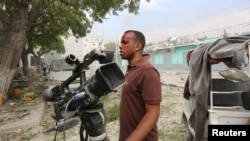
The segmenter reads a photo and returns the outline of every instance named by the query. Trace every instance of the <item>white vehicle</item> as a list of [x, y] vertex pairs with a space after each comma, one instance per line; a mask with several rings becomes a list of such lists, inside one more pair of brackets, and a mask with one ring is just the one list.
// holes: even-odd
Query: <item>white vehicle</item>
[[[250, 72], [245, 70], [249, 67], [249, 49], [250, 35], [247, 36], [241, 36], [221, 39], [213, 43], [204, 44], [194, 50], [189, 52], [188, 56], [189, 70], [189, 77], [184, 89], [184, 103], [182, 121], [185, 124], [187, 141], [199, 141], [207, 140], [209, 134], [208, 125], [246, 125], [250, 124], [250, 79], [247, 73]], [[229, 68], [219, 72], [220, 75], [215, 75], [212, 68], [212, 64], [224, 63]]]
[[[49, 77], [49, 87], [52, 87], [57, 85], [60, 84], [67, 79], [72, 75], [72, 71], [74, 70], [75, 66], [76, 65], [70, 65], [65, 62], [65, 59], [56, 59], [52, 61], [49, 68], [48, 79]], [[68, 87], [72, 88], [77, 88], [80, 84], [79, 85], [80, 81], [79, 79], [77, 80]]]

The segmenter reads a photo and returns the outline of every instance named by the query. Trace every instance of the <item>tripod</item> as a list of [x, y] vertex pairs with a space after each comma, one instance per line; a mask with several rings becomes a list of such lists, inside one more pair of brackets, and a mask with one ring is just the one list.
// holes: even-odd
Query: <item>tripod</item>
[[[81, 111], [81, 114], [80, 118], [82, 122], [80, 128], [79, 135], [80, 133], [80, 140], [83, 141], [87, 141], [89, 138], [89, 141], [109, 141], [109, 140], [107, 136], [105, 127], [106, 117], [106, 113], [104, 109], [103, 108], [103, 104], [101, 103], [96, 104], [93, 108]], [[84, 137], [83, 133], [85, 130], [85, 137]]]

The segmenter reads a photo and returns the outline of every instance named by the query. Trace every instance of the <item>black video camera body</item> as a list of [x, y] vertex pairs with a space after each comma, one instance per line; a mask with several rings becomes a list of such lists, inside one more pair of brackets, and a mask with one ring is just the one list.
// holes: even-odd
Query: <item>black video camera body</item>
[[[116, 63], [112, 62], [113, 60], [114, 52], [110, 51], [99, 51], [95, 49], [85, 55], [83, 61], [81, 62], [72, 54], [68, 55], [65, 59], [66, 62], [71, 65], [75, 65], [75, 69], [72, 71], [72, 75], [66, 80], [61, 84], [51, 88], [45, 89], [42, 95], [44, 101], [53, 102], [54, 106], [54, 111], [55, 115], [52, 117], [58, 122], [63, 121], [67, 124], [66, 127], [71, 127], [70, 124], [73, 123], [72, 119], [74, 119], [75, 124], [75, 117], [79, 117], [84, 125], [82, 125], [80, 130], [86, 130], [89, 134], [90, 138], [101, 140], [107, 139], [104, 127], [100, 125], [101, 124], [94, 121], [98, 119], [105, 120], [105, 112], [102, 103], [99, 103], [99, 98], [111, 92], [115, 92], [125, 81], [125, 77], [122, 71]], [[96, 60], [98, 60], [100, 64], [103, 64], [96, 70], [94, 75], [90, 79], [86, 80], [86, 72], [90, 64]], [[69, 89], [69, 84], [78, 78], [80, 78], [80, 83], [78, 88], [73, 91]], [[54, 131], [65, 131], [55, 129]], [[81, 135], [81, 140], [83, 140], [83, 135]], [[65, 124], [60, 125], [65, 127]], [[53, 131], [51, 129], [48, 131]]]

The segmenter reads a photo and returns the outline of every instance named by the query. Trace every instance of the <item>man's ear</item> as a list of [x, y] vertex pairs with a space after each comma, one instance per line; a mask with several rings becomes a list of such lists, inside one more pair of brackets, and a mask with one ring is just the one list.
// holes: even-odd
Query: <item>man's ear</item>
[[136, 45], [136, 51], [141, 50], [141, 43], [138, 42]]

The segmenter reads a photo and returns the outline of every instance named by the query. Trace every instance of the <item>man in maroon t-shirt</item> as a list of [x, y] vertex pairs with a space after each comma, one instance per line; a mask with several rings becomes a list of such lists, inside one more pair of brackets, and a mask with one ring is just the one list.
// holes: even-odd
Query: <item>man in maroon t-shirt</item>
[[126, 82], [122, 88], [122, 93], [120, 107], [120, 130], [119, 141], [158, 141], [158, 135], [157, 122], [159, 117], [160, 111], [160, 103], [162, 99], [161, 86], [160, 75], [156, 68], [148, 61], [150, 56], [151, 55], [143, 54], [143, 50], [145, 45], [145, 39], [144, 35], [140, 32], [135, 30], [129, 30], [123, 33], [121, 40], [120, 51], [120, 55], [122, 59], [128, 60], [128, 65], [126, 75]]

